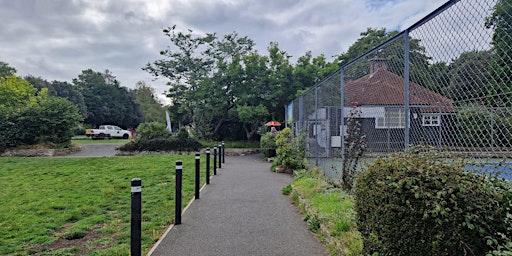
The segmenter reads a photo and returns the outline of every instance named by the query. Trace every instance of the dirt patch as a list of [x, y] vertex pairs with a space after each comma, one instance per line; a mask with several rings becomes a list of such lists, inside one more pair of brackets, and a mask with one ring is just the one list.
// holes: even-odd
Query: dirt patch
[[39, 244], [32, 247], [28, 250], [31, 255], [49, 255], [63, 249], [68, 249], [72, 251], [73, 255], [80, 256], [87, 255], [93, 251], [101, 249], [107, 248], [115, 241], [115, 236], [112, 236], [110, 242], [106, 243], [100, 243], [99, 241], [100, 239], [109, 238], [97, 232], [101, 227], [101, 226], [94, 227], [92, 230], [88, 230], [83, 234], [79, 236], [70, 237], [66, 238], [65, 234], [72, 226], [72, 224], [67, 224], [66, 226], [59, 230], [54, 233], [54, 237], [58, 237], [58, 239], [50, 244], [46, 245]]

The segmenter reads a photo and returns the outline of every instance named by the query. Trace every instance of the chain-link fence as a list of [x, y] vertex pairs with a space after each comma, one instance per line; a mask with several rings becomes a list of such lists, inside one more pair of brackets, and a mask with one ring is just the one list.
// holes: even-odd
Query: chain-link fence
[[348, 167], [347, 157], [353, 157], [359, 151], [364, 153], [359, 162], [359, 168], [374, 157], [408, 149], [412, 146], [425, 145], [466, 158], [469, 170], [477, 164], [483, 169], [494, 169], [510, 173], [512, 162], [512, 60], [512, 0], [452, 0], [404, 31], [377, 47], [347, 64], [291, 103], [288, 121], [295, 134], [304, 136], [309, 164], [318, 166], [329, 177], [335, 180], [341, 180], [343, 166]]

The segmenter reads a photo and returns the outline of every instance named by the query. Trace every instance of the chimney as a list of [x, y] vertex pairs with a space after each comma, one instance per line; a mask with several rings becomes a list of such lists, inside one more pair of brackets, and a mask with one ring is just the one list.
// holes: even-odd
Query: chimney
[[387, 59], [385, 58], [376, 57], [372, 59], [370, 59], [370, 74], [374, 74], [376, 72], [380, 69], [387, 69]]

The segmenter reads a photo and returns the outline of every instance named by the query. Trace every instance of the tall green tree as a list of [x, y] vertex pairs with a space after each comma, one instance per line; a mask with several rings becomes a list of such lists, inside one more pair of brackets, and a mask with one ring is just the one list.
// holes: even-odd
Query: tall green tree
[[164, 58], [147, 64], [143, 69], [158, 78], [159, 77], [167, 78], [170, 88], [167, 96], [171, 99], [173, 106], [179, 106], [178, 112], [187, 113], [192, 119], [192, 126], [198, 127], [194, 123], [200, 115], [195, 114], [198, 104], [197, 97], [198, 89], [211, 71], [214, 60], [203, 54], [208, 48], [208, 43], [216, 39], [215, 34], [208, 34], [205, 36], [196, 36], [191, 33], [194, 31], [183, 32], [177, 31], [176, 25], [163, 29], [163, 33], [170, 39], [171, 46], [164, 50], [160, 51], [160, 55]]
[[499, 0], [495, 6], [492, 15], [486, 19], [486, 27], [491, 29], [494, 31], [492, 39], [493, 52], [489, 68], [489, 72], [493, 79], [489, 82], [487, 86], [488, 104], [492, 106], [501, 107], [512, 107], [512, 65], [510, 65], [510, 58], [512, 58], [512, 0]]
[[97, 126], [103, 124], [112, 124], [120, 126], [124, 128], [130, 128], [137, 127], [142, 119], [142, 115], [135, 101], [135, 94], [125, 87], [121, 87], [119, 83], [115, 78], [108, 70], [103, 73], [88, 69], [83, 71], [77, 78], [73, 79], [73, 84], [83, 96], [87, 110], [87, 116], [83, 122]]
[[16, 74], [17, 70], [14, 68], [9, 66], [9, 64], [5, 62], [0, 61], [0, 77], [11, 76], [17, 75]]
[[343, 66], [347, 64], [358, 57], [371, 50], [375, 47], [389, 39], [399, 33], [397, 31], [387, 32], [386, 28], [382, 28], [378, 29], [369, 27], [366, 31], [360, 33], [360, 38], [355, 41], [349, 48], [345, 53], [340, 54], [337, 58], [340, 66]]
[[269, 109], [272, 105], [268, 103], [276, 100], [279, 93], [278, 88], [274, 88], [271, 79], [271, 71], [268, 67], [269, 63], [269, 58], [255, 52], [243, 58], [243, 82], [237, 87], [236, 94], [238, 98], [236, 102], [236, 110], [238, 118], [243, 124], [243, 130], [245, 131], [246, 139], [251, 140], [258, 128], [262, 125], [265, 118], [269, 118]]
[[143, 116], [143, 122], [158, 122], [162, 123], [165, 122], [165, 112], [164, 108], [160, 102], [156, 99], [154, 89], [142, 81], [137, 82], [134, 92], [135, 94], [135, 100], [138, 105]]
[[491, 81], [491, 77], [488, 71], [489, 63], [491, 59], [491, 53], [488, 51], [471, 51], [463, 53], [449, 65], [449, 84], [445, 91], [447, 96], [455, 101], [459, 101], [464, 104], [473, 103], [484, 104], [485, 102], [487, 91], [484, 85], [489, 83]]
[[84, 101], [83, 95], [71, 84], [67, 82], [63, 81], [55, 81], [50, 82], [40, 77], [36, 77], [29, 75], [23, 78], [32, 84], [32, 85], [40, 91], [45, 87], [48, 91], [48, 95], [58, 97], [64, 98], [75, 104], [84, 119], [87, 115], [87, 108]]
[[175, 26], [164, 29], [164, 34], [170, 39], [172, 46], [159, 53], [165, 58], [149, 64], [143, 69], [157, 77], [161, 76], [169, 79], [168, 85], [170, 85], [169, 93], [173, 106], [179, 106], [178, 111], [191, 118], [191, 125], [199, 136], [206, 138], [210, 138], [218, 133], [224, 122], [232, 116], [232, 110], [235, 106], [234, 101], [236, 97], [233, 93], [234, 87], [240, 84], [242, 78], [240, 74], [242, 56], [246, 55], [251, 52], [254, 43], [246, 37], [241, 37], [235, 32], [219, 38], [215, 34], [193, 35], [191, 30], [185, 33], [177, 31]]
[[15, 76], [7, 76], [3, 77], [0, 77], [0, 108], [18, 109], [25, 105], [30, 104], [34, 102], [37, 89], [32, 86], [29, 82], [19, 77]]

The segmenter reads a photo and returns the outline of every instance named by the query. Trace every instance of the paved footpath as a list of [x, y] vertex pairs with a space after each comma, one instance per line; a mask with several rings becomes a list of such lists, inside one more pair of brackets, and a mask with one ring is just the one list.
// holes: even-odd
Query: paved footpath
[[262, 161], [262, 155], [226, 157], [226, 161], [202, 191], [199, 199], [194, 201], [188, 209], [182, 214], [182, 224], [174, 226], [152, 251], [151, 256], [194, 255], [214, 255], [218, 256], [245, 255], [287, 255], [302, 256], [327, 255], [326, 247], [307, 229], [307, 225], [304, 221], [297, 208], [292, 204], [290, 199], [282, 194], [281, 189], [292, 182], [293, 178], [289, 175], [270, 172], [270, 164]]

